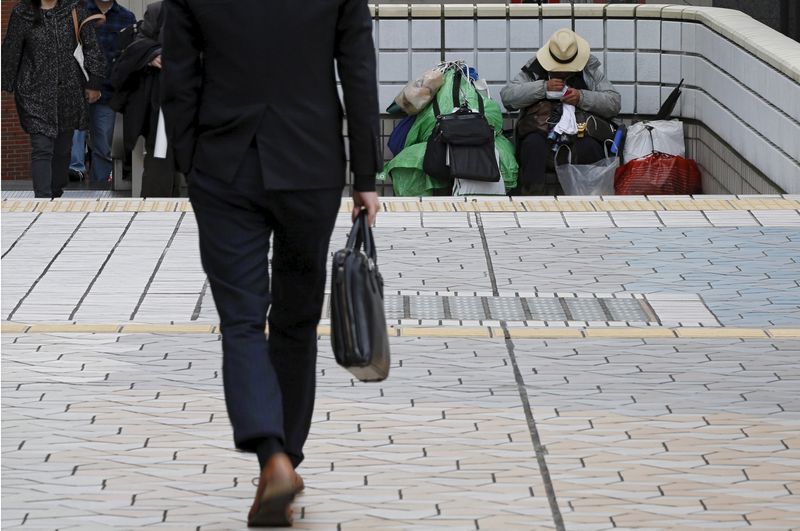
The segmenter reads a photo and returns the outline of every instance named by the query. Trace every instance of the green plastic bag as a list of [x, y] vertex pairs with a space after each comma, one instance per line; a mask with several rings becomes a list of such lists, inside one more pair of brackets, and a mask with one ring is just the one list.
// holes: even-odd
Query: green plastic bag
[[[378, 179], [386, 181], [387, 175], [391, 177], [395, 196], [431, 196], [436, 189], [447, 187], [426, 175], [422, 168], [427, 142], [437, 121], [431, 104], [418, 115], [407, 136], [403, 151], [385, 165], [382, 172], [378, 174]], [[503, 123], [502, 111], [498, 103], [493, 100], [484, 99], [485, 117], [495, 131], [495, 147], [499, 154], [500, 170], [506, 190], [516, 187], [518, 168], [513, 144], [502, 135]], [[437, 101], [443, 113], [448, 114], [453, 111], [452, 92], [455, 70], [450, 69], [445, 75], [444, 83], [437, 93]], [[465, 94], [470, 107], [478, 109], [478, 95], [471, 83], [462, 78], [461, 85], [462, 98]]]

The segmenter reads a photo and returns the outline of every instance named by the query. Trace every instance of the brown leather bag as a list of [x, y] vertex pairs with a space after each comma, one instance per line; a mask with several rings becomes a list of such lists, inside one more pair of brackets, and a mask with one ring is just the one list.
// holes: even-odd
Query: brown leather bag
[[517, 142], [521, 141], [525, 137], [534, 132], [539, 132], [547, 135], [551, 127], [548, 121], [554, 109], [556, 103], [548, 100], [541, 100], [528, 107], [523, 110], [519, 119], [517, 122], [515, 131]]

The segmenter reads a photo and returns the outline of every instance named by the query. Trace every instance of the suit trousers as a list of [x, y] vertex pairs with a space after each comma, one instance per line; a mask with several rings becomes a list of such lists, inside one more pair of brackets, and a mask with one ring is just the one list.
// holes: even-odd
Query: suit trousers
[[[231, 185], [194, 171], [189, 177], [189, 194], [198, 224], [201, 259], [220, 318], [223, 356], [223, 380], [227, 411], [233, 428], [234, 442], [238, 449], [253, 452], [260, 441], [267, 437], [279, 440], [296, 468], [304, 458], [303, 448], [310, 429], [316, 385], [317, 327], [320, 319], [325, 287], [329, 243], [341, 201], [342, 188], [287, 191], [265, 190], [257, 148], [250, 147]], [[273, 241], [271, 283], [268, 256], [271, 237]], [[265, 323], [269, 322], [269, 337], [265, 337]]]

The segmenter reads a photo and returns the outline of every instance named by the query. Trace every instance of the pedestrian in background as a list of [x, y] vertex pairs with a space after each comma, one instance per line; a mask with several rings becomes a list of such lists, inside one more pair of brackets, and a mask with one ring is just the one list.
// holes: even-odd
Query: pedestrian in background
[[[22, 0], [11, 12], [6, 35], [2, 45], [2, 90], [14, 93], [21, 126], [30, 135], [32, 151], [31, 158], [31, 171], [35, 196], [42, 198], [60, 198], [67, 183], [71, 147], [74, 129], [88, 129], [88, 103], [95, 103], [100, 97], [100, 89], [106, 70], [105, 59], [97, 41], [94, 23], [82, 24], [90, 16], [82, 0]], [[73, 54], [76, 48], [76, 25], [79, 32], [84, 54], [84, 67], [88, 75], [88, 80]]]
[[141, 193], [141, 197], [175, 197], [180, 195], [181, 176], [176, 170], [172, 146], [168, 144], [162, 156], [156, 156], [157, 134], [161, 108], [160, 93], [163, 13], [161, 0], [149, 4], [133, 42], [125, 48], [115, 62], [111, 77], [115, 92], [110, 102], [111, 107], [124, 115], [123, 130], [123, 139], [126, 152], [133, 151], [140, 137], [144, 137], [144, 154]]
[[[333, 65], [337, 65], [346, 107], [351, 167], [354, 177], [354, 217], [365, 207], [372, 223], [380, 205], [375, 189], [375, 177], [384, 162], [379, 136], [379, 112], [372, 21], [366, 0], [343, 0], [303, 3], [292, 0], [239, 0], [233, 1], [165, 0], [161, 84], [167, 132], [180, 171], [188, 175], [189, 193], [199, 230], [200, 254], [221, 320], [225, 399], [237, 449], [257, 453], [261, 476], [247, 523], [252, 526], [291, 524], [291, 502], [304, 485], [294, 469], [302, 462], [314, 406], [318, 325], [322, 309], [330, 238], [341, 203], [346, 164], [342, 133], [343, 117]], [[270, 281], [269, 250], [271, 238], [274, 248]], [[264, 337], [268, 312], [269, 338]]]
[[[111, 151], [116, 117], [116, 113], [109, 104], [114, 92], [114, 88], [111, 82], [111, 73], [114, 62], [121, 52], [118, 37], [120, 30], [136, 24], [136, 17], [132, 12], [118, 4], [115, 0], [83, 0], [86, 4], [86, 8], [90, 15], [101, 14], [105, 16], [105, 23], [97, 29], [97, 38], [106, 60], [106, 69], [103, 75], [100, 99], [90, 105], [89, 113], [90, 117], [89, 136], [91, 151], [91, 182], [108, 182], [113, 168], [113, 163]], [[73, 137], [70, 173], [75, 179], [82, 179], [86, 172], [85, 163], [87, 130], [76, 130]]]

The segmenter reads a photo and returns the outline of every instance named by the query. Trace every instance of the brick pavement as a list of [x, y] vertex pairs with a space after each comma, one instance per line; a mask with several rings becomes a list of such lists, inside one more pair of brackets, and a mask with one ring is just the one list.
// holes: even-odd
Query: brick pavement
[[[308, 489], [295, 503], [298, 529], [611, 529], [720, 528], [791, 529], [800, 527], [800, 326], [800, 275], [796, 197], [604, 200], [596, 199], [495, 201], [389, 201], [376, 229], [381, 269], [386, 278], [394, 363], [389, 381], [360, 385], [333, 363], [325, 320], [320, 328], [317, 407], [303, 470]], [[196, 251], [196, 226], [185, 202], [84, 201], [3, 202], [2, 276], [2, 527], [80, 529], [157, 527], [165, 529], [242, 529], [257, 472], [254, 458], [233, 451], [222, 395], [217, 320]], [[334, 235], [334, 248], [342, 243], [349, 224], [343, 214]]]

